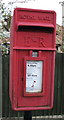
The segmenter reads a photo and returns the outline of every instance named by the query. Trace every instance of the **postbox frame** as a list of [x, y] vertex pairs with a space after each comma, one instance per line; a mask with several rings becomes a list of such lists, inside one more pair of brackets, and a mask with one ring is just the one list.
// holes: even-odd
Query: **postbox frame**
[[[56, 41], [55, 43], [56, 29], [56, 13], [54, 11], [50, 10], [39, 10], [31, 9], [21, 8], [17, 8], [14, 10], [13, 21], [12, 19], [11, 36], [11, 44], [10, 51], [11, 49], [10, 54], [10, 84], [9, 82], [10, 88], [9, 86], [10, 94], [10, 98], [12, 106], [12, 109], [17, 111], [28, 110], [36, 110], [51, 109], [53, 106], [54, 90], [54, 73], [55, 61]], [[41, 61], [40, 60], [44, 61], [45, 64], [43, 64], [44, 66], [44, 74], [43, 72], [44, 79], [46, 79], [45, 74], [47, 62], [45, 55], [45, 52], [48, 52], [48, 55], [50, 52], [50, 55], [49, 55], [52, 61], [51, 64], [52, 62], [51, 75], [51, 87], [48, 89], [51, 89], [51, 93], [50, 91], [48, 94], [50, 93], [50, 103], [49, 101], [48, 105], [43, 104], [42, 106], [39, 106], [39, 103], [37, 106], [33, 105], [35, 106], [22, 106], [21, 100], [18, 99], [19, 95], [21, 96], [22, 99], [24, 98], [22, 98], [23, 96], [26, 100], [26, 97], [28, 101], [29, 98], [35, 97], [34, 98], [40, 97], [44, 98], [45, 94], [45, 92], [46, 80], [43, 80], [44, 84], [43, 82], [43, 86], [42, 88], [44, 89], [42, 93], [32, 93], [26, 94], [26, 60], [37, 60]], [[17, 44], [17, 34], [19, 26], [30, 26], [28, 27], [33, 26], [38, 27], [45, 28], [47, 29], [48, 27], [51, 31], [52, 29], [53, 39], [52, 44], [51, 46], [47, 46], [43, 45], [43, 46], [40, 47], [39, 43], [35, 48], [33, 45], [33, 43], [31, 47], [25, 45], [25, 46], [21, 44], [21, 47], [20, 44]], [[23, 16], [23, 13], [22, 14], [23, 17], [21, 22], [21, 16], [20, 14], [18, 15], [19, 12], [23, 12], [26, 14], [28, 13], [26, 12], [30, 13], [32, 13], [30, 12], [35, 13], [39, 15], [44, 14], [42, 19], [45, 19], [45, 21], [43, 20], [44, 21], [43, 23], [41, 19], [42, 15], [39, 19], [41, 20], [33, 20], [33, 18], [28, 19]], [[18, 69], [20, 72], [21, 70], [22, 69], [19, 70], [20, 67], [19, 62], [19, 52], [20, 50], [22, 54], [22, 51], [26, 51], [24, 53], [26, 52], [25, 57], [23, 53], [22, 58], [21, 60], [23, 65], [21, 65], [25, 68], [22, 68], [23, 69], [23, 73], [21, 73], [25, 75], [24, 76], [20, 76], [19, 78], [18, 73]], [[39, 52], [39, 56], [35, 58], [31, 56], [33, 55], [30, 52], [29, 54], [29, 50], [31, 52], [35, 50]], [[19, 88], [20, 84], [21, 80], [23, 84], [22, 87], [25, 87], [20, 91]], [[49, 24], [49, 18], [47, 18], [48, 14], [50, 15], [49, 17], [51, 16], [51, 21]], [[23, 95], [22, 97], [21, 95], [21, 93], [23, 91]], [[36, 19], [38, 17], [40, 17], [36, 15]], [[41, 55], [44, 55], [43, 58]], [[46, 16], [46, 17], [44, 16], [45, 14]], [[15, 68], [12, 67], [15, 66]], [[16, 83], [20, 82], [19, 83], [19, 84]], [[20, 94], [17, 93], [20, 92], [20, 93]], [[17, 78], [16, 76], [17, 73]], [[20, 106], [19, 104], [20, 101]], [[40, 44], [42, 45], [42, 43]], [[16, 77], [16, 81], [15, 79]], [[26, 105], [26, 103], [24, 104]], [[34, 15], [35, 17], [35, 14]], [[24, 22], [23, 20], [24, 19]], [[43, 51], [43, 54], [42, 53]], [[50, 77], [50, 74], [49, 75]], [[47, 89], [46, 90], [47, 92]], [[37, 102], [37, 99], [36, 100]]]

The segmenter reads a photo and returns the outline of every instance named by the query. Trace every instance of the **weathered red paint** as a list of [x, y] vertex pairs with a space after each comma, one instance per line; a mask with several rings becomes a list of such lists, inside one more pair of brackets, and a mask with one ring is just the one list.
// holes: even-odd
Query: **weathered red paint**
[[[10, 91], [9, 89], [11, 103], [13, 111], [14, 110], [20, 110], [18, 111], [25, 110], [29, 110], [50, 109], [53, 107], [54, 81], [54, 74], [55, 58], [56, 42], [55, 44], [56, 28], [56, 14], [54, 11], [44, 10], [37, 10], [20, 8], [16, 8], [14, 11], [14, 13], [11, 25], [11, 37], [10, 56], [10, 83], [9, 81]], [[26, 93], [26, 60], [35, 60], [39, 61], [39, 60], [43, 61], [43, 65], [42, 80], [42, 92], [38, 93]], [[33, 51], [37, 51], [38, 55], [37, 57], [32, 57], [32, 53]]]

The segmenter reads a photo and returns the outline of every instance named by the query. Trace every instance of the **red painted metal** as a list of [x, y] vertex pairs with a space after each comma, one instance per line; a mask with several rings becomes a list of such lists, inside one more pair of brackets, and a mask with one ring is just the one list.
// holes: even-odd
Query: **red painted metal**
[[[14, 14], [12, 19], [11, 28], [11, 34], [10, 41], [11, 39], [10, 54], [10, 75], [9, 90], [11, 103], [12, 109], [17, 111], [17, 110], [21, 111], [22, 110], [28, 110], [51, 109], [53, 106], [54, 88], [54, 74], [55, 58], [56, 42], [55, 44], [56, 30], [56, 14], [54, 11], [44, 10], [25, 9], [23, 8], [17, 8], [14, 10]], [[42, 75], [42, 91], [40, 92], [27, 93], [26, 90], [26, 62], [27, 60], [36, 61], [43, 61], [43, 63], [42, 70], [43, 68]], [[38, 55], [37, 57], [32, 57], [32, 53], [36, 51]]]

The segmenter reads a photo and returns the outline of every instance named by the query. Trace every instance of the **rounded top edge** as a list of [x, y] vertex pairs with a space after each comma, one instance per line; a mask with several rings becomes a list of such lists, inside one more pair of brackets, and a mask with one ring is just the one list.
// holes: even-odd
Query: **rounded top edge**
[[52, 10], [48, 10], [38, 9], [26, 8], [16, 8], [15, 7], [14, 12], [17, 11], [22, 11], [20, 10], [24, 11], [37, 12], [46, 12], [49, 13], [47, 12], [52, 13], [56, 14], [56, 11]]

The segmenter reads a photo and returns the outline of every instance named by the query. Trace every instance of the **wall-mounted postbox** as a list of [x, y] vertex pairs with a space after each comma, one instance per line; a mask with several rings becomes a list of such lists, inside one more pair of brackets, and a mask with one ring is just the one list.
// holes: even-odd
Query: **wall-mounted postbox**
[[51, 109], [53, 106], [53, 102], [54, 84], [54, 75], [55, 57], [55, 49], [56, 51], [55, 44], [56, 26], [56, 13], [53, 11], [42, 10], [24, 9], [21, 8], [17, 8], [14, 10], [14, 14], [12, 19], [11, 28], [11, 38], [10, 57], [10, 98], [13, 111], [14, 110], [32, 110], [47, 109]]

